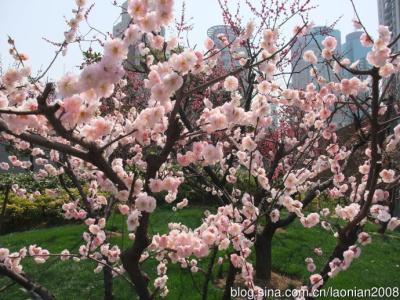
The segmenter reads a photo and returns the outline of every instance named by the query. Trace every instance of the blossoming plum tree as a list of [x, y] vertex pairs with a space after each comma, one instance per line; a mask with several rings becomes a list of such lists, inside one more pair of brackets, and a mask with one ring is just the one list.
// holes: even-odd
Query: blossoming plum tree
[[[45, 263], [52, 255], [64, 260], [90, 260], [96, 263], [95, 272], [104, 272], [105, 299], [113, 299], [112, 276], [121, 276], [131, 283], [141, 300], [168, 295], [168, 263], [177, 263], [195, 273], [199, 270], [198, 261], [210, 257], [201, 296], [206, 299], [213, 265], [228, 256], [229, 267], [224, 296], [227, 300], [237, 272], [247, 287], [257, 291], [270, 280], [272, 238], [276, 230], [298, 219], [305, 228], [321, 226], [337, 238], [337, 243], [319, 272], [311, 256], [306, 258], [307, 268], [312, 274], [304, 289], [319, 289], [330, 278], [349, 268], [353, 259], [360, 256], [362, 246], [373, 241], [363, 226], [368, 222], [381, 222], [395, 230], [400, 221], [390, 215], [390, 190], [398, 184], [399, 177], [389, 162], [400, 141], [400, 127], [389, 130], [398, 118], [398, 103], [388, 87], [400, 68], [400, 57], [392, 49], [398, 38], [392, 36], [387, 27], [380, 26], [377, 38], [369, 34], [357, 18], [354, 24], [363, 30], [362, 43], [373, 48], [368, 55], [369, 69], [362, 69], [336, 52], [336, 40], [328, 34], [322, 44], [321, 54], [306, 50], [302, 56], [315, 80], [303, 90], [292, 90], [285, 80], [290, 50], [297, 38], [311, 33], [312, 24], [305, 22], [304, 14], [310, 9], [308, 1], [293, 1], [288, 12], [282, 13], [285, 1], [270, 5], [265, 1], [260, 1], [265, 13], [257, 16], [257, 10], [249, 1], [245, 2], [260, 20], [241, 26], [239, 20], [229, 12], [226, 1], [220, 2], [226, 21], [237, 34], [233, 40], [222, 34], [221, 39], [236, 61], [233, 67], [221, 76], [212, 76], [222, 49], [217, 49], [212, 40], [205, 39], [205, 52], [183, 47], [176, 38], [167, 39], [160, 35], [161, 27], [169, 25], [173, 17], [173, 0], [129, 0], [127, 12], [133, 20], [122, 36], [107, 38], [101, 58], [86, 65], [79, 74], [68, 73], [56, 82], [43, 83], [44, 74], [34, 78], [27, 63], [27, 56], [19, 51], [14, 41], [10, 39], [11, 52], [19, 66], [6, 70], [0, 80], [0, 129], [2, 138], [19, 148], [29, 150], [38, 168], [37, 177], [68, 176], [80, 194], [62, 207], [66, 218], [81, 220], [88, 226], [78, 252], [51, 253], [39, 245], [30, 245], [17, 251], [0, 248], [0, 272], [45, 299], [53, 299], [52, 293], [23, 274], [23, 260], [30, 257], [37, 263]], [[213, 195], [218, 205], [214, 211], [205, 213], [201, 225], [194, 229], [175, 222], [168, 224], [168, 233], [149, 235], [149, 221], [157, 207], [156, 197], [163, 195], [166, 202], [182, 210], [191, 199], [178, 199], [178, 190], [190, 175], [197, 176], [202, 188]], [[126, 217], [131, 245], [125, 250], [111, 244], [104, 230], [109, 216], [116, 207]], [[360, 111], [362, 117], [354, 120], [355, 134], [351, 142], [340, 138], [333, 116], [340, 111]], [[76, 0], [77, 6], [57, 55], [78, 40], [78, 26], [87, 16], [84, 0]], [[129, 46], [138, 43], [141, 55], [140, 78], [123, 69]], [[141, 82], [148, 91], [140, 94], [140, 105], [130, 106], [123, 99], [135, 104], [135, 93], [125, 95], [123, 91], [132, 80]], [[280, 34], [289, 19], [297, 16], [303, 21], [286, 42]], [[140, 266], [148, 259], [157, 261], [156, 278], [152, 284]], [[333, 203], [339, 203], [334, 210], [309, 205], [321, 194], [327, 194]], [[30, 163], [12, 155], [0, 168], [30, 167]], [[336, 79], [329, 80], [319, 73], [315, 65], [321, 60], [331, 69]], [[200, 112], [192, 113], [190, 102], [203, 96]], [[356, 152], [362, 159], [361, 163], [349, 170]], [[350, 79], [341, 78], [341, 69], [353, 74]], [[13, 191], [29, 196], [23, 188], [16, 186]], [[252, 251], [256, 255], [255, 268], [250, 258]], [[321, 249], [314, 249], [315, 255], [322, 255]], [[107, 102], [112, 109], [101, 109]], [[224, 95], [216, 100], [215, 92]]]

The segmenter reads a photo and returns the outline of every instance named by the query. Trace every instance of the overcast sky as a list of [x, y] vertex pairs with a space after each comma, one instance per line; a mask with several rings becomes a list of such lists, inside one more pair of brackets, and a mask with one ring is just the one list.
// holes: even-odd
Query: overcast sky
[[[71, 9], [75, 8], [75, 0], [0, 0], [0, 56], [3, 68], [7, 68], [12, 61], [8, 52], [7, 36], [10, 35], [16, 42], [19, 51], [29, 54], [30, 62], [34, 72], [47, 66], [54, 54], [55, 48], [42, 39], [44, 37], [51, 40], [59, 42], [63, 40], [63, 33], [67, 28], [64, 17], [68, 19], [72, 16]], [[207, 29], [212, 26], [223, 23], [221, 14], [217, 0], [186, 0], [186, 16], [193, 18], [190, 22], [195, 26], [190, 35], [191, 46], [197, 45], [202, 49]], [[350, 0], [311, 0], [314, 5], [319, 6], [311, 12], [310, 18], [317, 25], [330, 25], [342, 16], [335, 27], [341, 31], [343, 41], [346, 34], [354, 30], [351, 21], [354, 15]], [[112, 32], [112, 27], [118, 20], [121, 10], [111, 5], [112, 0], [88, 0], [88, 4], [95, 3], [89, 19], [91, 24], [104, 32]], [[74, 46], [69, 51], [66, 57], [60, 57], [48, 74], [53, 80], [68, 71], [74, 71], [75, 66], [79, 65], [83, 59], [78, 47]], [[354, 0], [358, 13], [369, 31], [375, 34], [378, 23], [377, 0]], [[179, 17], [183, 0], [175, 0], [175, 16]], [[243, 19], [247, 20], [252, 16], [243, 8]], [[84, 26], [80, 29], [84, 32], [89, 28]], [[238, 0], [244, 6], [245, 0]], [[229, 3], [237, 1], [229, 0]], [[124, 1], [120, 0], [118, 4]]]

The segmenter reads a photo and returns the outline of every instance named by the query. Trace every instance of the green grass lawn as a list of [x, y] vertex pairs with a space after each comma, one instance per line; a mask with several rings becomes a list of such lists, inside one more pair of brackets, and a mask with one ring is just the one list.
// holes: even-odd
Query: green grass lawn
[[[400, 234], [389, 232], [388, 236], [373, 235], [373, 243], [363, 247], [361, 257], [355, 260], [348, 271], [340, 273], [337, 277], [329, 281], [328, 285], [337, 288], [360, 288], [400, 286]], [[62, 262], [58, 259], [52, 258], [44, 265], [37, 265], [29, 259], [24, 260], [24, 270], [32, 278], [41, 283], [54, 293], [57, 299], [102, 299], [102, 273], [94, 275], [93, 270], [97, 265], [88, 261], [82, 261], [78, 263], [70, 261]], [[322, 267], [324, 259], [315, 257], [311, 251], [316, 247], [321, 247], [327, 256], [334, 245], [334, 238], [323, 232], [321, 228], [305, 229], [297, 222], [289, 228], [276, 234], [274, 239], [273, 258], [273, 269], [277, 272], [304, 281], [308, 280], [309, 274], [305, 268], [304, 257], [313, 256], [318, 268]], [[16, 250], [23, 246], [35, 243], [56, 253], [66, 248], [76, 251], [81, 242], [77, 237], [80, 237], [85, 227], [81, 225], [67, 225], [58, 227], [21, 232], [0, 236], [0, 244]], [[202, 299], [198, 291], [202, 287], [203, 277], [202, 273], [192, 274], [186, 269], [181, 269], [178, 265], [168, 264], [168, 271], [169, 280], [168, 285], [170, 292], [167, 299]], [[188, 208], [173, 214], [168, 208], [158, 210], [152, 216], [151, 221], [150, 232], [166, 232], [168, 222], [181, 222], [192, 228], [201, 223], [202, 209], [198, 208]], [[116, 299], [134, 299], [131, 286], [121, 278], [115, 278], [114, 288]], [[0, 294], [0, 299], [29, 299], [29, 295], [15, 285]], [[119, 215], [113, 215], [108, 223], [109, 229], [125, 228], [125, 220]], [[130, 243], [124, 231], [121, 236], [113, 237], [111, 242], [117, 244], [124, 250]], [[210, 285], [210, 294], [209, 299], [221, 299], [221, 290], [214, 285]], [[154, 274], [156, 263], [149, 260], [144, 267], [150, 276]], [[10, 283], [8, 279], [0, 278], [0, 289]], [[200, 263], [205, 266], [206, 260]]]

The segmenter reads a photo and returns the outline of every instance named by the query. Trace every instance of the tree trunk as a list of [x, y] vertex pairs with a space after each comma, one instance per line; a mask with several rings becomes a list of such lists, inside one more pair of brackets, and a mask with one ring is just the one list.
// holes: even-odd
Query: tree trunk
[[256, 272], [256, 280], [258, 284], [262, 284], [259, 286], [266, 286], [270, 283], [272, 270], [272, 239], [276, 229], [268, 225], [266, 225], [262, 232], [258, 233], [257, 232], [255, 244], [256, 260], [255, 268]]
[[349, 247], [354, 245], [357, 241], [358, 234], [360, 230], [360, 226], [358, 225], [351, 228], [349, 229], [344, 231], [339, 234], [339, 240], [335, 248], [324, 267], [320, 273], [324, 278], [324, 284], [325, 284], [328, 278], [327, 275], [330, 270], [329, 262], [336, 258], [343, 259], [343, 255], [344, 251], [348, 250]]
[[113, 292], [113, 277], [111, 268], [106, 266], [106, 267], [103, 268], [103, 272], [104, 288], [104, 300], [112, 300], [114, 299]]
[[3, 201], [1, 214], [0, 221], [0, 234], [2, 231], [2, 229], [5, 218], [6, 208], [8, 203], [10, 190], [11, 189], [10, 185], [6, 185], [5, 188], [4, 198]]
[[209, 263], [207, 272], [205, 276], [205, 280], [203, 284], [202, 296], [202, 300], [207, 300], [208, 298], [208, 291], [209, 283], [212, 277], [212, 273], [218, 249], [217, 247], [214, 247]]
[[123, 252], [121, 256], [121, 260], [124, 268], [129, 276], [134, 285], [137, 294], [141, 300], [148, 300], [152, 299], [148, 286], [149, 279], [147, 275], [141, 270], [139, 262], [141, 255], [146, 248], [150, 243], [147, 234], [147, 225], [149, 216], [148, 213], [143, 213], [141, 224], [138, 228], [136, 232], [136, 238], [134, 244]]
[[141, 300], [150, 300], [151, 296], [148, 288], [148, 284], [149, 280], [145, 273], [141, 271], [137, 257], [137, 252], [132, 249], [134, 248], [129, 248], [128, 251], [124, 252], [121, 257], [123, 265], [127, 272], [135, 287], [135, 291]]
[[236, 269], [230, 260], [230, 257], [229, 259], [229, 263], [230, 261], [229, 268], [229, 269], [226, 281], [225, 288], [222, 300], [231, 300], [231, 290], [233, 287], [237, 270]]
[[223, 263], [222, 263], [218, 266], [217, 277], [219, 279], [223, 279]]
[[20, 285], [30, 293], [34, 295], [35, 297], [39, 297], [44, 300], [54, 300], [55, 298], [48, 290], [39, 284], [33, 281], [21, 274], [16, 273], [7, 268], [4, 264], [0, 264], [0, 274], [9, 278]]

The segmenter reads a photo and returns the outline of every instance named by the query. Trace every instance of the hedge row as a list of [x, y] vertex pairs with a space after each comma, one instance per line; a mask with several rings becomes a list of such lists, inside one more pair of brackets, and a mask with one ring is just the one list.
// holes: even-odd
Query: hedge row
[[[69, 201], [68, 195], [62, 193], [60, 196], [54, 197], [46, 195], [35, 197], [35, 200], [19, 197], [13, 193], [10, 193], [4, 216], [0, 216], [0, 226], [1, 224], [0, 232], [1, 234], [18, 231], [27, 230], [48, 226], [53, 226], [67, 222], [62, 215], [62, 204]], [[3, 193], [0, 202], [0, 207], [3, 207], [4, 195]]]

